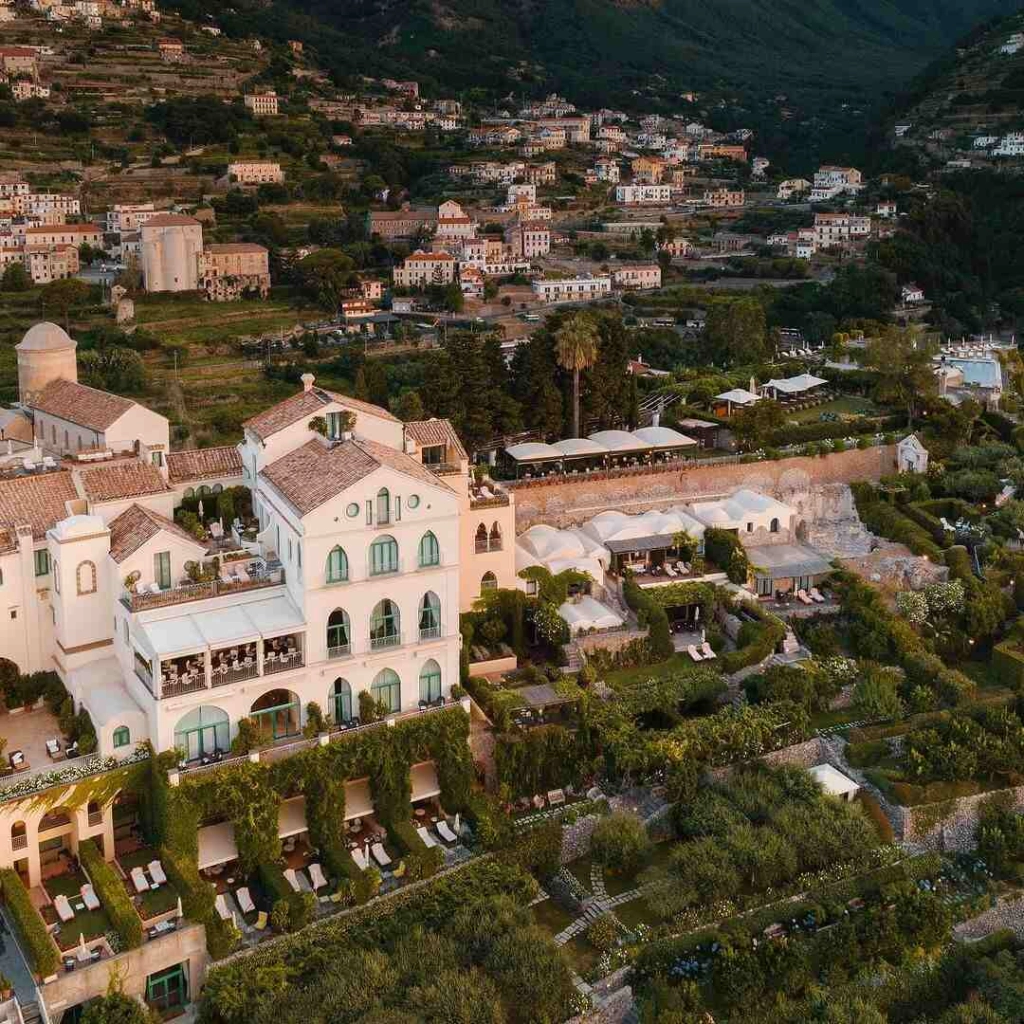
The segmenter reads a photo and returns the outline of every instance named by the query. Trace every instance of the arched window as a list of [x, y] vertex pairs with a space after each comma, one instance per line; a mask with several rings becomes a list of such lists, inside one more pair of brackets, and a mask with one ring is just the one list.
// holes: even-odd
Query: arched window
[[419, 678], [419, 702], [432, 703], [441, 698], [441, 670], [439, 664], [431, 658], [422, 667]]
[[399, 556], [398, 545], [393, 537], [388, 535], [377, 538], [370, 546], [370, 575], [379, 575], [397, 572], [399, 568]]
[[390, 495], [387, 488], [382, 488], [378, 491], [376, 501], [377, 511], [376, 519], [378, 524], [385, 524], [390, 522]]
[[373, 650], [400, 645], [401, 640], [400, 629], [400, 616], [399, 609], [396, 603], [389, 599], [383, 599], [374, 607], [370, 621], [370, 645]]
[[347, 554], [340, 546], [335, 546], [329, 553], [326, 565], [326, 583], [333, 583], [347, 581], [349, 577]]
[[435, 566], [440, 564], [440, 555], [438, 542], [436, 537], [430, 530], [423, 535], [419, 544], [419, 567]]
[[770, 533], [778, 533], [780, 528], [780, 524], [778, 518], [772, 518], [770, 525]]
[[113, 731], [113, 748], [127, 747], [130, 743], [130, 731], [128, 727], [124, 726], [120, 726]]
[[219, 495], [223, 490], [223, 485], [219, 483], [213, 485], [212, 489], [213, 495]]
[[386, 668], [378, 673], [371, 686], [371, 695], [375, 701], [381, 703], [392, 712], [398, 712], [401, 708], [401, 686], [399, 677], [392, 669]]
[[220, 752], [227, 752], [230, 746], [230, 730], [229, 717], [222, 709], [212, 706], [202, 706], [193, 710], [179, 720], [175, 728], [175, 746], [183, 750], [187, 761], [192, 761]]
[[351, 653], [351, 638], [350, 621], [346, 612], [341, 609], [335, 609], [328, 618], [327, 631], [327, 648], [328, 658], [340, 657]]
[[492, 526], [489, 537], [489, 549], [492, 551], [498, 551], [502, 550], [502, 535], [499, 525], [496, 521]]
[[83, 595], [95, 593], [97, 588], [96, 575], [96, 565], [91, 561], [84, 561], [77, 566], [76, 571], [76, 583], [78, 595]]
[[211, 494], [211, 489], [209, 485], [200, 485], [197, 490], [197, 495], [200, 497], [209, 497]]
[[283, 689], [273, 689], [263, 694], [254, 701], [250, 709], [250, 717], [254, 720], [261, 740], [275, 742], [283, 738], [297, 735], [301, 728], [301, 705], [298, 697], [294, 692]]
[[191, 487], [187, 487], [184, 492], [184, 496], [187, 500], [195, 497], [195, 490]]
[[476, 552], [480, 553], [488, 551], [488, 531], [485, 523], [480, 523], [476, 531], [475, 540]]
[[11, 831], [12, 847], [14, 850], [25, 849], [27, 845], [26, 834], [26, 823], [20, 820], [13, 823], [11, 827]]
[[421, 600], [419, 612], [419, 635], [421, 641], [436, 639], [441, 636], [440, 608], [439, 598], [432, 592], [427, 592]]
[[350, 721], [353, 717], [352, 706], [352, 694], [351, 687], [347, 680], [339, 678], [334, 681], [331, 690], [329, 707], [331, 708], [334, 722], [340, 724]]
[[497, 580], [496, 575], [492, 572], [488, 572], [483, 575], [480, 588], [482, 592], [497, 589]]

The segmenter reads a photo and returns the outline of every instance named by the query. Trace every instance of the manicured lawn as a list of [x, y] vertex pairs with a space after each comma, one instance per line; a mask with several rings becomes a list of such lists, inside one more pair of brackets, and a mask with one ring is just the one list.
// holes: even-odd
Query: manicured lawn
[[843, 709], [818, 712], [812, 715], [810, 721], [812, 728], [817, 729], [833, 728], [858, 719], [858, 713], [851, 707]]
[[861, 415], [876, 415], [878, 410], [874, 403], [868, 399], [857, 396], [842, 396], [837, 399], [814, 407], [786, 414], [787, 420], [802, 423], [819, 422], [822, 413], [835, 413], [839, 418]]
[[654, 914], [645, 898], [640, 898], [621, 905], [615, 908], [616, 915], [626, 928], [633, 930], [640, 924], [651, 926], [660, 923], [659, 918]]
[[82, 934], [88, 941], [100, 936], [111, 930], [110, 920], [102, 905], [97, 911], [79, 910], [78, 905], [82, 903], [80, 889], [87, 881], [84, 875], [78, 872], [48, 879], [44, 882], [47, 893], [53, 898], [59, 895], [67, 896], [74, 910], [75, 916], [70, 922], [60, 924], [60, 930], [53, 935], [62, 950], [68, 950], [79, 944]]
[[[177, 908], [178, 892], [169, 881], [156, 889], [139, 894], [137, 906], [143, 919], [148, 920]], [[151, 861], [158, 858], [157, 852], [151, 848], [145, 847], [119, 857], [118, 862], [129, 878], [124, 882], [128, 891], [135, 898], [135, 889], [130, 877], [130, 873], [134, 867], [142, 867], [149, 878], [147, 866]]]
[[634, 668], [613, 670], [604, 674], [604, 681], [614, 689], [617, 684], [628, 684], [651, 678], [661, 678], [691, 670], [695, 667], [695, 663], [685, 654], [678, 653], [664, 661], [653, 665]]
[[596, 966], [601, 954], [589, 941], [586, 936], [586, 932], [584, 932], [569, 941], [562, 947], [566, 952], [573, 967], [577, 973], [584, 977]]
[[553, 899], [547, 899], [531, 908], [538, 925], [551, 933], [552, 936], [557, 935], [572, 923], [573, 917], [566, 911]]

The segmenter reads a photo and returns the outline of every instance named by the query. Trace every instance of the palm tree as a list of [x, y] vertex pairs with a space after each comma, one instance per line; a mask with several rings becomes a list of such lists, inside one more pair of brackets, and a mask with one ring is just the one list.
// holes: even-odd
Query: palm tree
[[579, 388], [581, 371], [589, 368], [596, 363], [598, 355], [598, 331], [594, 322], [583, 313], [577, 312], [566, 319], [555, 334], [557, 363], [562, 369], [573, 372], [573, 415], [574, 437], [580, 437], [580, 411]]

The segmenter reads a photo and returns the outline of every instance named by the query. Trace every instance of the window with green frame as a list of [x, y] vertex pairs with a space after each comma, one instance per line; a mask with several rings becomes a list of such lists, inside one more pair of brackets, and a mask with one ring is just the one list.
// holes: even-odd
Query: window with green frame
[[48, 575], [50, 571], [50, 557], [47, 549], [34, 550], [34, 573], [36, 577]]
[[421, 702], [432, 703], [441, 697], [441, 670], [439, 665], [434, 659], [430, 659], [422, 667], [419, 678], [419, 698]]
[[381, 703], [392, 712], [398, 712], [401, 708], [401, 686], [399, 676], [392, 670], [387, 668], [380, 671], [375, 678], [371, 686], [371, 694], [375, 701]]
[[179, 964], [148, 976], [146, 980], [146, 1002], [160, 1013], [165, 1013], [185, 1005], [188, 1000], [188, 978], [183, 965]]
[[158, 552], [154, 554], [154, 569], [155, 581], [162, 590], [170, 589], [171, 585], [171, 567], [170, 552]]
[[370, 631], [371, 649], [389, 646], [397, 646], [400, 641], [400, 612], [397, 604], [390, 599], [381, 599], [373, 609], [370, 620]]
[[130, 745], [130, 732], [129, 728], [125, 726], [121, 726], [114, 730], [112, 740], [114, 749]]
[[349, 577], [348, 560], [345, 552], [340, 546], [336, 546], [329, 552], [326, 568], [326, 579], [328, 583], [347, 581]]
[[436, 566], [440, 563], [440, 558], [439, 545], [436, 537], [431, 530], [423, 535], [419, 544], [419, 563], [420, 567]]
[[370, 575], [379, 575], [397, 572], [399, 568], [399, 553], [398, 544], [392, 536], [388, 535], [377, 538], [370, 546]]

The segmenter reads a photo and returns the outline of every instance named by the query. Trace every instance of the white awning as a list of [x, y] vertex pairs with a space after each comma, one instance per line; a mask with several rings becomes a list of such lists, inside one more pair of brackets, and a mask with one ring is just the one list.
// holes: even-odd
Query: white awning
[[635, 431], [633, 436], [645, 444], [658, 449], [685, 447], [697, 445], [697, 441], [670, 428], [661, 426], [645, 427]]
[[760, 396], [752, 392], [745, 389], [733, 389], [715, 396], [716, 400], [724, 401], [736, 405], [745, 405], [752, 404], [760, 400]]
[[433, 762], [429, 761], [413, 765], [410, 771], [411, 781], [411, 801], [415, 802], [440, 795], [440, 788]]
[[162, 660], [176, 655], [196, 653], [205, 650], [206, 641], [192, 617], [188, 615], [174, 617], [147, 622], [141, 632], [145, 642]]
[[254, 641], [259, 638], [259, 631], [247, 614], [244, 605], [216, 609], [216, 613], [193, 616], [194, 621], [208, 645], [214, 648], [219, 648], [231, 643]]
[[305, 628], [304, 618], [299, 610], [287, 595], [280, 595], [271, 599], [245, 605], [246, 614], [261, 635], [267, 639]]
[[235, 840], [235, 830], [232, 822], [225, 822], [198, 829], [198, 868], [201, 870], [238, 860], [238, 851]]
[[627, 431], [610, 429], [589, 434], [588, 439], [602, 445], [611, 452], [618, 452], [641, 451], [649, 449], [651, 446]]
[[513, 445], [506, 448], [506, 454], [515, 461], [526, 462], [549, 460], [557, 460], [562, 458], [562, 453], [556, 448], [543, 442], [526, 442], [519, 444]]
[[346, 782], [345, 787], [345, 814], [344, 821], [348, 821], [358, 817], [364, 817], [372, 814], [374, 809], [368, 778]]
[[308, 831], [306, 816], [306, 800], [304, 796], [300, 796], [282, 801], [279, 810], [279, 838], [283, 839], [303, 833]]

